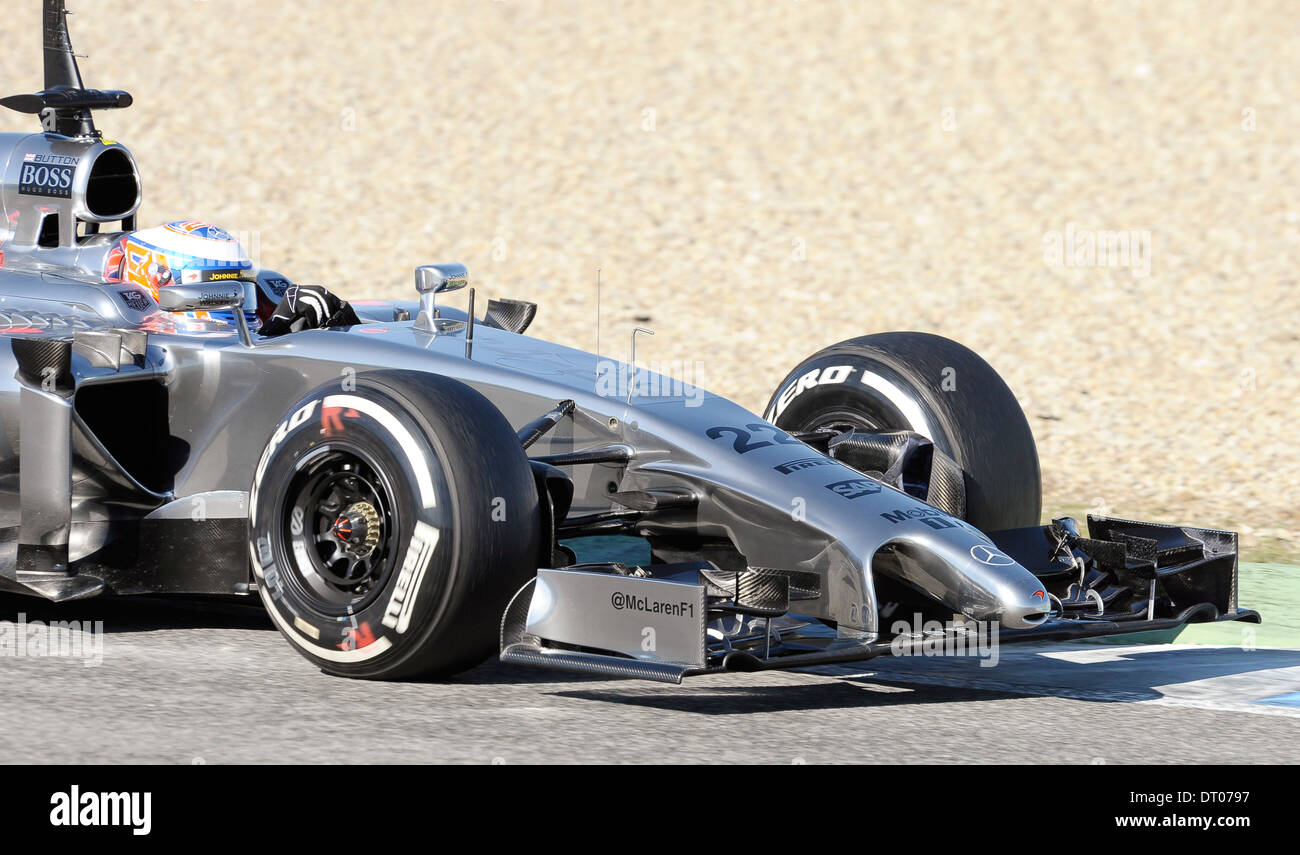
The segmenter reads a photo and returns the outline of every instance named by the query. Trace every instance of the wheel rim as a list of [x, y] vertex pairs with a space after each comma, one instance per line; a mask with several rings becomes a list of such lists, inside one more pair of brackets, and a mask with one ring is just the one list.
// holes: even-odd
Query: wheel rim
[[294, 559], [288, 562], [288, 580], [312, 606], [324, 613], [340, 615], [362, 610], [382, 592], [395, 563], [394, 534], [399, 528], [393, 489], [378, 463], [366, 452], [352, 446], [332, 445], [303, 460], [288, 486], [283, 516], [279, 529], [283, 544]]

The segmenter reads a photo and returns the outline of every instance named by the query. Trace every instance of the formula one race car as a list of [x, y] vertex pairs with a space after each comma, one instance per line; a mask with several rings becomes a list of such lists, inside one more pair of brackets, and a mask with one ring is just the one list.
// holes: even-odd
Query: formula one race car
[[[1089, 517], [1085, 534], [1067, 517], [1040, 526], [1040, 475], [1031, 431], [1012, 393], [986, 362], [954, 341], [912, 331], [869, 335], [822, 349], [781, 381], [762, 417], [714, 394], [678, 387], [657, 375], [524, 335], [537, 307], [524, 301], [492, 300], [483, 316], [435, 305], [439, 295], [468, 284], [460, 264], [429, 265], [414, 271], [418, 301], [353, 303], [357, 318], [320, 327], [264, 336], [265, 308], [286, 292], [287, 278], [252, 266], [228, 232], [190, 220], [137, 231], [140, 184], [131, 153], [96, 132], [91, 110], [129, 106], [128, 93], [85, 89], [68, 40], [62, 0], [44, 0], [45, 90], [0, 100], [0, 105], [40, 116], [43, 133], [0, 135], [0, 251], [0, 589], [61, 601], [100, 595], [258, 596], [282, 634], [311, 661], [333, 675], [379, 678], [456, 674], [498, 651], [505, 661], [667, 681], [719, 670], [756, 670], [865, 659], [963, 639], [985, 626], [1003, 640], [1064, 639], [1173, 628], [1188, 622], [1260, 619], [1237, 605], [1237, 537], [1229, 532]], [[636, 538], [649, 549], [643, 562], [576, 563], [573, 541], [611, 533]]]

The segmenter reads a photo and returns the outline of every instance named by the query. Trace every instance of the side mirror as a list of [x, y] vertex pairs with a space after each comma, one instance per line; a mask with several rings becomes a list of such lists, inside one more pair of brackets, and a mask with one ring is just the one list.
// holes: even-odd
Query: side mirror
[[245, 297], [245, 283], [241, 281], [213, 282], [195, 285], [171, 285], [158, 288], [158, 302], [161, 309], [170, 312], [212, 311], [233, 310], [241, 341], [245, 347], [253, 347], [250, 329], [243, 312]]
[[463, 327], [465, 322], [447, 320], [439, 318], [436, 303], [436, 295], [465, 288], [468, 283], [468, 272], [463, 264], [450, 263], [418, 266], [415, 271], [415, 279], [416, 289], [420, 296], [420, 307], [414, 328], [435, 333], [455, 331]]
[[216, 311], [242, 308], [245, 297], [243, 283], [236, 281], [221, 283], [207, 283], [199, 285], [169, 285], [159, 289], [158, 304], [163, 310], [170, 312]]
[[445, 293], [466, 287], [468, 283], [468, 273], [464, 264], [453, 263], [445, 264], [423, 265], [415, 269], [416, 291], [422, 295]]

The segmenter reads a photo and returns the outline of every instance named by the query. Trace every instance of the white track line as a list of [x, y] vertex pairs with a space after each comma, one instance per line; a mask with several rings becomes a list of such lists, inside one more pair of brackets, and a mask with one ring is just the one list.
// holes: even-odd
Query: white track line
[[1070, 645], [1002, 648], [997, 666], [981, 669], [976, 660], [933, 657], [878, 660], [860, 665], [832, 665], [807, 670], [831, 676], [1105, 702], [1121, 702], [1300, 718], [1300, 707], [1286, 705], [1287, 695], [1300, 691], [1300, 650], [1288, 648], [1260, 648], [1247, 652], [1238, 647], [1177, 644], [1113, 647]]

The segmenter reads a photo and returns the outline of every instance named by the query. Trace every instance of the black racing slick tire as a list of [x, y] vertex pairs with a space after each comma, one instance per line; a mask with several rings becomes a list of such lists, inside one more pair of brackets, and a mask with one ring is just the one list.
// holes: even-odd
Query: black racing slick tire
[[477, 665], [497, 650], [499, 622], [512, 595], [535, 574], [541, 531], [538, 493], [522, 445], [504, 416], [476, 390], [450, 378], [405, 371], [375, 371], [355, 375], [344, 389], [338, 381], [317, 389], [295, 404], [275, 429], [258, 464], [250, 497], [252, 559], [257, 587], [274, 623], [299, 652], [329, 674], [378, 680], [448, 676]]
[[830, 346], [801, 363], [782, 382], [763, 413], [768, 420], [790, 433], [828, 428], [886, 431], [905, 430], [922, 434], [956, 462], [965, 475], [965, 519], [985, 532], [1040, 524], [1041, 478], [1035, 442], [1024, 414], [1011, 390], [988, 363], [967, 347], [943, 337], [919, 332], [890, 332], [859, 337]]

